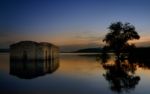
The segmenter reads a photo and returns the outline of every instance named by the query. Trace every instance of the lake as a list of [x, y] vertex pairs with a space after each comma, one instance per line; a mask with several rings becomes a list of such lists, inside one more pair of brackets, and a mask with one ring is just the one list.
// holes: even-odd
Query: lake
[[109, 54], [108, 56], [104, 55], [82, 54], [60, 54], [59, 58], [50, 62], [18, 62], [10, 61], [9, 53], [0, 53], [0, 94], [56, 94], [119, 94], [117, 93], [124, 94], [149, 94], [150, 92], [150, 67], [148, 63], [145, 64], [144, 62], [149, 62], [150, 64], [149, 60], [147, 61], [141, 60], [135, 61], [134, 59], [121, 61], [117, 60], [113, 54]]

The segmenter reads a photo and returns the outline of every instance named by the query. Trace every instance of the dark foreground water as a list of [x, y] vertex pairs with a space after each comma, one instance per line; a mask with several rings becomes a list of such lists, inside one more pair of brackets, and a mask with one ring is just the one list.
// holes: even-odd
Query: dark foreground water
[[150, 94], [150, 70], [149, 64], [144, 64], [143, 61], [138, 61], [130, 60], [119, 61], [115, 59], [114, 55], [109, 54], [109, 58], [106, 56], [98, 56], [88, 55], [88, 56], [68, 54], [61, 54], [59, 58], [59, 59], [51, 61], [52, 62], [18, 62], [10, 61], [9, 58], [9, 53], [1, 53], [0, 56], [0, 94], [119, 94], [117, 93], [124, 94]]

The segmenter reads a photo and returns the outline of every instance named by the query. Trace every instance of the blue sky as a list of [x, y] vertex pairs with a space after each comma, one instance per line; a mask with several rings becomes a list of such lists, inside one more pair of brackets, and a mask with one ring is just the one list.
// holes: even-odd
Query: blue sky
[[67, 48], [73, 49], [99, 46], [103, 44], [101, 40], [102, 40], [104, 36], [108, 31], [107, 27], [113, 22], [120, 21], [125, 22], [129, 22], [135, 26], [137, 31], [141, 35], [141, 39], [139, 41], [140, 45], [145, 42], [149, 43], [150, 39], [149, 37], [150, 33], [149, 31], [150, 27], [150, 19], [149, 21], [150, 14], [149, 9], [150, 11], [150, 0], [0, 0], [0, 10], [1, 14], [0, 19], [0, 48], [7, 47], [12, 43], [17, 41], [24, 40], [44, 41], [51, 42], [65, 49]]

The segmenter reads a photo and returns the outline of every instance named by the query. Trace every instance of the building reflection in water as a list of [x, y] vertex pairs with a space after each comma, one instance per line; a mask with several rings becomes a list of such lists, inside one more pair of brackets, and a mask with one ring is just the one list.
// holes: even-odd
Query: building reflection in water
[[23, 61], [19, 60], [20, 61], [16, 60], [10, 60], [10, 74], [18, 77], [24, 79], [30, 79], [35, 78], [39, 76], [42, 76], [47, 74], [52, 73], [58, 69], [59, 65], [59, 59], [57, 58], [53, 58], [55, 59], [47, 60], [36, 60], [32, 61], [34, 60], [30, 61], [22, 60]]

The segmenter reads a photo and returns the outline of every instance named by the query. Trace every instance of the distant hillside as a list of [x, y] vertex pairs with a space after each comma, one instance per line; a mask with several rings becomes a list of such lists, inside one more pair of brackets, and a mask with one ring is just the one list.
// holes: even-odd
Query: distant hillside
[[[103, 49], [101, 48], [87, 48], [85, 49], [80, 49], [76, 51], [73, 52], [75, 53], [98, 53], [103, 52]], [[133, 49], [129, 52], [134, 53], [143, 54], [146, 53], [144, 54], [150, 53], [150, 47], [139, 47], [134, 49]], [[115, 52], [112, 50], [107, 50], [109, 51], [105, 51], [108, 52]]]
[[97, 53], [102, 52], [102, 48], [87, 48], [85, 49], [81, 49], [73, 52], [76, 53]]
[[5, 53], [9, 52], [9, 49], [0, 49], [0, 53]]

